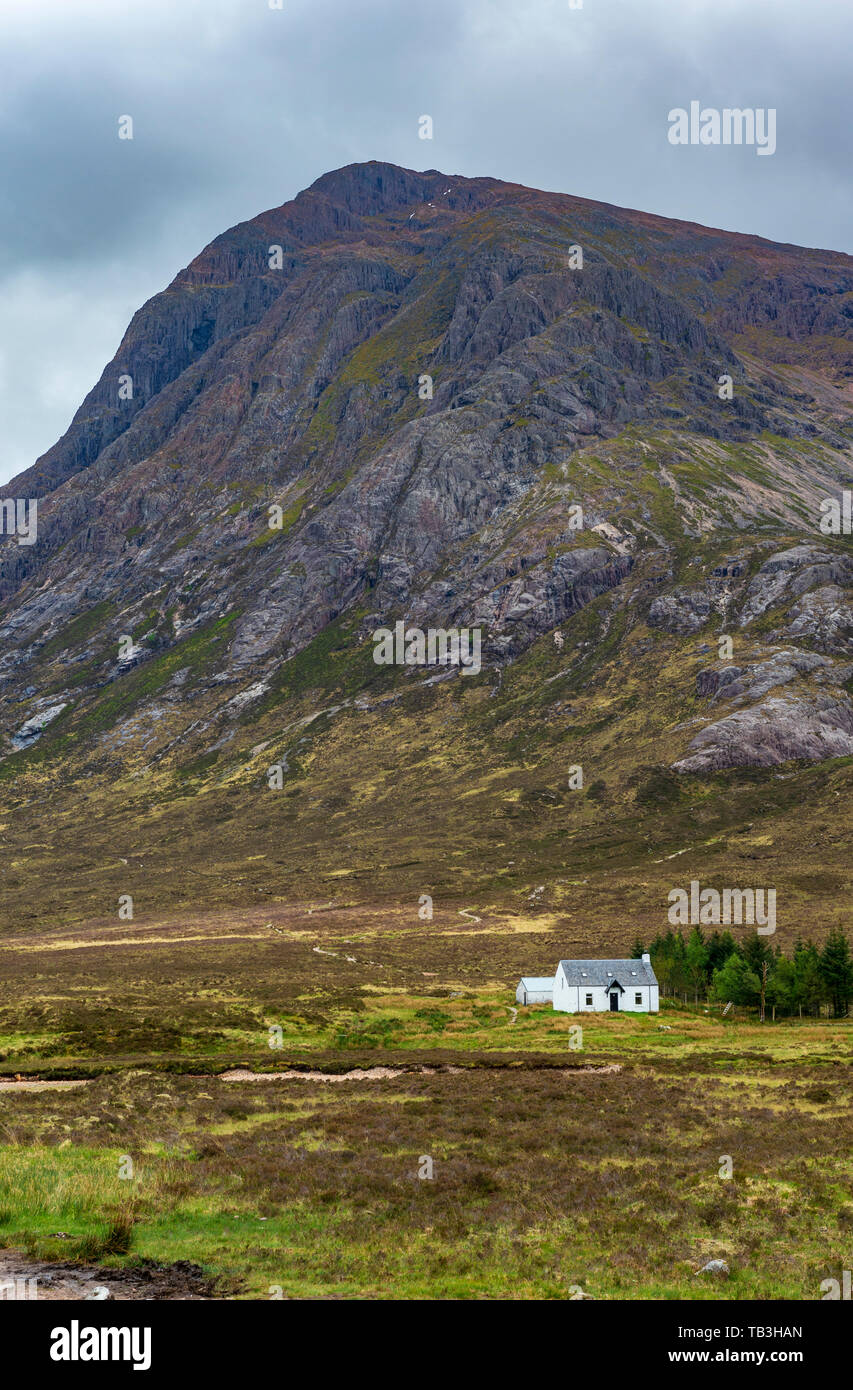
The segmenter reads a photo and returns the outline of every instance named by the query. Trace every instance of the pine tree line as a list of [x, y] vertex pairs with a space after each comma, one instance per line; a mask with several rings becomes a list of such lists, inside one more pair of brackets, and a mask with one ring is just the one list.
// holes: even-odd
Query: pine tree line
[[[798, 940], [790, 956], [771, 946], [767, 938], [756, 933], [739, 944], [727, 930], [705, 937], [697, 925], [685, 940], [680, 930], [657, 935], [649, 950], [662, 995], [696, 1002], [705, 1001], [758, 1007], [762, 1020], [767, 1008], [785, 1015], [847, 1017], [853, 1000], [853, 959], [847, 937], [842, 927], [834, 928], [821, 951], [810, 941]], [[637, 940], [632, 955], [638, 959], [646, 948]]]

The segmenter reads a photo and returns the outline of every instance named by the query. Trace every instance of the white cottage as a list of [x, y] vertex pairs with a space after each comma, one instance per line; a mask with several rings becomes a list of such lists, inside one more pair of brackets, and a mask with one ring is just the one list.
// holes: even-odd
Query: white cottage
[[559, 963], [553, 983], [553, 1006], [555, 1010], [576, 1013], [600, 1011], [659, 1012], [659, 986], [647, 953], [638, 959], [564, 960]]
[[522, 977], [516, 991], [516, 998], [518, 1003], [523, 1006], [539, 1003], [551, 1003], [553, 999], [554, 977]]

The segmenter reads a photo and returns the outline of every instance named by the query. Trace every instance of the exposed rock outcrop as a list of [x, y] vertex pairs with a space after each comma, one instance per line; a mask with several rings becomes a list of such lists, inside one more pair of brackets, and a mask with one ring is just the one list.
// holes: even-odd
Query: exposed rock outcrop
[[649, 610], [648, 623], [650, 627], [658, 627], [670, 632], [680, 634], [687, 634], [700, 630], [709, 620], [713, 607], [710, 598], [704, 592], [696, 590], [677, 589], [670, 594], [660, 596], [654, 599]]
[[802, 544], [776, 554], [764, 562], [748, 586], [746, 599], [740, 615], [741, 626], [745, 626], [788, 598], [798, 598], [810, 590], [824, 585], [853, 584], [853, 559], [846, 555], [831, 553], [809, 544]]
[[820, 697], [810, 700], [783, 696], [771, 697], [748, 709], [740, 710], [705, 728], [691, 740], [687, 756], [673, 763], [674, 770], [683, 773], [704, 773], [737, 766], [768, 767], [799, 759], [814, 761], [853, 754], [853, 706], [848, 700]]
[[66, 708], [67, 702], [60, 702], [48, 707], [27, 719], [12, 737], [12, 745], [17, 751], [29, 746], [40, 738], [45, 728]]
[[783, 633], [786, 638], [808, 642], [822, 651], [841, 655], [853, 653], [853, 602], [837, 585], [825, 585], [804, 596], [788, 610], [789, 622]]

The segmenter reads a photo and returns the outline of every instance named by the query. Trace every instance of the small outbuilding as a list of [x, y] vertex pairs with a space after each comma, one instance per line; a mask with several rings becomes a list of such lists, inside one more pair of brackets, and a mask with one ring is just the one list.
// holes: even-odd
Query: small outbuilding
[[520, 981], [516, 991], [517, 1002], [522, 1006], [539, 1003], [553, 1003], [554, 977], [523, 977]]
[[555, 1010], [573, 1013], [600, 1011], [659, 1012], [659, 987], [648, 953], [637, 959], [567, 960], [560, 961], [553, 984], [553, 1006]]

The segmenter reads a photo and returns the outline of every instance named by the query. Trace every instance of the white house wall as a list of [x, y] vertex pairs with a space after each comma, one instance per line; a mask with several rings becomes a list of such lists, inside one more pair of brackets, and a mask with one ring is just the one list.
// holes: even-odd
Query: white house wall
[[[609, 990], [602, 986], [569, 985], [561, 970], [556, 977], [553, 998], [554, 1010], [571, 1013], [610, 1012]], [[659, 1012], [659, 989], [657, 985], [624, 985], [624, 992], [620, 994], [619, 1012]], [[592, 994], [593, 1004], [586, 1004], [586, 994]], [[642, 1002], [637, 1004], [634, 997], [638, 993], [642, 995]]]

